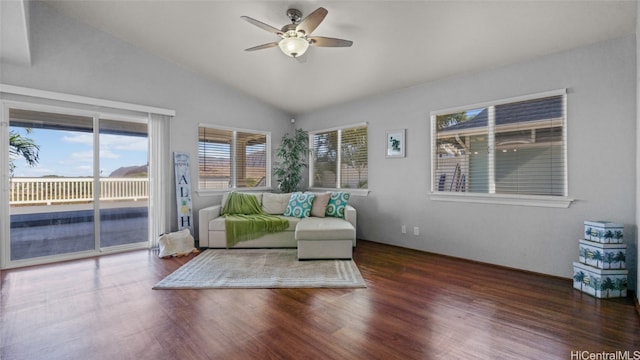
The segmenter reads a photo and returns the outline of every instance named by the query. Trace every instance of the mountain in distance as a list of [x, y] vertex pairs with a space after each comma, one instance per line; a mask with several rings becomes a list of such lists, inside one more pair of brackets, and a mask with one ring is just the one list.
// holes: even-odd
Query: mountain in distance
[[133, 166], [121, 167], [113, 171], [108, 177], [111, 178], [129, 178], [146, 177], [148, 173], [148, 165], [142, 165], [140, 166]]

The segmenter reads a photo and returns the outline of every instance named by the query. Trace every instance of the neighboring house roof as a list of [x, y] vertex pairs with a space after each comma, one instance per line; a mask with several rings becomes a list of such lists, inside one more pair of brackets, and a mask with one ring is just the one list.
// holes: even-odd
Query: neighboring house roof
[[[563, 114], [563, 96], [555, 96], [544, 98], [495, 106], [496, 126], [524, 122], [561, 118]], [[467, 121], [440, 130], [448, 132], [482, 127], [486, 127], [488, 123], [488, 109], [485, 108], [473, 118]]]

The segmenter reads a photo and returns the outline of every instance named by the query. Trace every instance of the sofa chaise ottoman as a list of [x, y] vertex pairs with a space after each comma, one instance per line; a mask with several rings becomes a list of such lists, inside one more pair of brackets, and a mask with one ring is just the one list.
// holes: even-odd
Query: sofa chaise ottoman
[[295, 238], [297, 242], [297, 247], [298, 259], [352, 259], [352, 248], [355, 244], [356, 235], [354, 226], [347, 221], [341, 221], [335, 218], [325, 218], [309, 217], [299, 222], [295, 230]]
[[[268, 214], [284, 217], [289, 221], [289, 227], [284, 231], [266, 234], [256, 239], [238, 242], [232, 248], [298, 248], [298, 259], [348, 259], [352, 257], [352, 248], [356, 246], [356, 235], [357, 215], [356, 208], [347, 204], [344, 210], [344, 218], [334, 217], [305, 217], [301, 218], [283, 215], [287, 207], [291, 194], [266, 193], [249, 193], [256, 196], [264, 212]], [[225, 218], [221, 215], [224, 211], [224, 205], [228, 197], [228, 193], [224, 193], [221, 204], [210, 206], [199, 210], [199, 246], [205, 248], [227, 248], [225, 225]]]

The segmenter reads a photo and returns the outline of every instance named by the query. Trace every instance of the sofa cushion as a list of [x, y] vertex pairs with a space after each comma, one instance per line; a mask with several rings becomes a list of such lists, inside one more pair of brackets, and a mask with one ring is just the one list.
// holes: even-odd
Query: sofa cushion
[[345, 208], [347, 204], [350, 197], [350, 193], [346, 192], [331, 192], [331, 196], [328, 204], [326, 210], [326, 216], [331, 217], [344, 218]]
[[289, 193], [264, 193], [262, 196], [262, 207], [263, 211], [267, 214], [280, 215], [284, 214], [288, 204], [291, 194]]
[[[231, 192], [225, 192], [222, 196], [221, 206], [221, 210], [220, 208], [221, 213], [224, 213], [226, 204], [228, 199], [228, 197]], [[247, 194], [254, 195], [257, 199], [259, 204], [262, 204], [262, 199], [263, 193], [254, 193], [242, 192], [243, 194]]]
[[284, 213], [285, 216], [290, 216], [300, 218], [305, 218], [310, 216], [312, 205], [315, 195], [313, 194], [296, 192], [291, 194], [287, 207]]
[[341, 219], [328, 217], [324, 218], [310, 217], [301, 220], [296, 226], [295, 235], [296, 240], [343, 240], [347, 239], [351, 240], [355, 239], [356, 233], [355, 229], [351, 223]]
[[312, 207], [311, 212], [311, 216], [316, 217], [326, 217], [326, 208], [330, 199], [331, 193], [329, 192], [320, 194], [316, 194], [315, 198], [314, 198]]
[[[226, 231], [225, 224], [225, 217], [217, 217], [209, 222], [209, 231]], [[301, 219], [292, 217], [285, 217], [281, 215], [279, 216], [285, 218], [289, 221], [289, 227], [284, 231], [294, 231], [297, 225]]]

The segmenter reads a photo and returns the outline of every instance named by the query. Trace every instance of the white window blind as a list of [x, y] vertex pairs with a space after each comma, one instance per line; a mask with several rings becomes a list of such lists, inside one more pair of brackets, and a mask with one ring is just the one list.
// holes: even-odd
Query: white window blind
[[533, 96], [448, 112], [432, 113], [432, 159], [433, 169], [432, 188], [434, 192], [462, 192], [496, 194], [556, 196], [566, 196], [568, 192], [566, 184], [566, 94], [562, 91]]
[[249, 188], [268, 187], [270, 182], [268, 174], [267, 164], [269, 144], [269, 136], [265, 133], [241, 131], [204, 127], [200, 126], [199, 131], [199, 140], [198, 144], [199, 154], [199, 190], [217, 190], [235, 188]]
[[310, 186], [317, 188], [341, 188], [364, 189], [368, 188], [368, 131], [367, 124], [322, 131], [310, 132], [313, 160], [310, 167]]
[[341, 167], [340, 188], [356, 188], [360, 189], [368, 187], [368, 134], [367, 127], [358, 127], [356, 128], [345, 129], [341, 131]]

